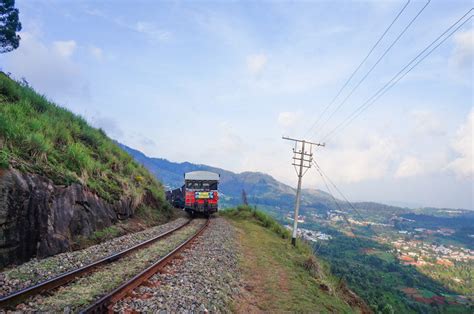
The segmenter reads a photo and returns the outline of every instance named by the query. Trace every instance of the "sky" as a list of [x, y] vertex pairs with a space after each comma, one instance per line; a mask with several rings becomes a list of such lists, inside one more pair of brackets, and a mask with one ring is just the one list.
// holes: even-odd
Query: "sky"
[[[367, 77], [335, 113], [331, 114], [427, 2], [412, 0], [341, 94], [323, 115], [324, 110], [407, 1], [87, 1], [17, 0], [22, 26], [20, 47], [12, 52], [0, 55], [0, 68], [18, 79], [25, 78], [35, 89], [57, 103], [84, 117], [92, 124], [105, 130], [109, 136], [150, 156], [211, 165], [237, 172], [248, 171], [265, 172], [290, 185], [295, 185], [297, 178], [291, 163], [292, 143], [282, 140], [282, 135], [327, 143], [314, 152], [314, 158], [329, 178], [352, 200], [376, 201], [413, 206], [429, 206], [474, 209], [473, 129], [474, 121], [473, 96], [473, 23], [471, 19], [397, 84], [346, 127], [329, 137], [325, 136], [388, 81], [414, 57], [472, 7], [471, 1], [431, 1]], [[314, 168], [304, 176], [303, 187], [324, 189], [323, 182]]]

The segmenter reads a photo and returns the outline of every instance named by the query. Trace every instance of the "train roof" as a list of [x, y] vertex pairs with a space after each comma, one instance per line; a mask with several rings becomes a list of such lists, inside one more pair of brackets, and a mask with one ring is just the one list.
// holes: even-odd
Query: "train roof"
[[216, 173], [207, 171], [195, 171], [191, 172], [185, 173], [185, 180], [204, 180], [215, 181], [219, 181], [220, 175]]

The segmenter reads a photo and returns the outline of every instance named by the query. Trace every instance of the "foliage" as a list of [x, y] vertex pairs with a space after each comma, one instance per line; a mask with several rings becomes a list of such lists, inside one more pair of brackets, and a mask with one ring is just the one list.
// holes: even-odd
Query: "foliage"
[[[391, 249], [387, 246], [366, 238], [352, 238], [336, 231], [319, 227], [318, 229], [331, 234], [334, 238], [323, 245], [315, 247], [316, 253], [330, 263], [332, 273], [344, 280], [350, 288], [360, 295], [375, 312], [386, 313], [429, 313], [459, 311], [468, 310], [462, 305], [431, 305], [417, 302], [402, 291], [403, 288], [412, 288], [440, 296], [451, 295], [455, 293], [436, 281], [421, 273], [414, 267], [400, 264], [397, 258], [388, 258]], [[364, 253], [367, 249], [375, 254]]]
[[140, 203], [147, 193], [153, 196], [155, 206], [154, 211], [166, 212], [170, 209], [164, 199], [164, 194], [161, 184], [141, 165], [136, 162], [101, 130], [93, 128], [82, 118], [52, 103], [43, 96], [38, 94], [26, 83], [21, 84], [12, 80], [4, 74], [0, 72], [0, 168], [7, 168], [12, 167], [22, 171], [36, 173], [49, 178], [56, 184], [68, 185], [72, 183], [82, 184], [110, 203], [117, 201], [125, 197], [131, 198], [135, 203]]
[[14, 7], [16, 2], [13, 0], [1, 0], [0, 3], [0, 53], [4, 53], [9, 52], [19, 47], [20, 37], [17, 32], [21, 31], [22, 26], [19, 20], [19, 13], [18, 9]]

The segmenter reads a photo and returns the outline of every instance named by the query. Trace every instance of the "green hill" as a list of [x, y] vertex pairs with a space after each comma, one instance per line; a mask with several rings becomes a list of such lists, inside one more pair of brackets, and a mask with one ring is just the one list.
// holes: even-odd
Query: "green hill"
[[117, 231], [106, 228], [122, 220], [139, 215], [147, 224], [169, 219], [172, 209], [165, 200], [163, 187], [152, 174], [124, 151], [100, 129], [93, 128], [82, 118], [56, 105], [24, 83], [18, 83], [0, 71], [0, 265], [24, 261], [34, 256], [46, 256], [67, 250], [82, 238], [94, 237], [99, 230]]
[[7, 77], [4, 73], [0, 73], [0, 167], [5, 169], [11, 166], [25, 172], [32, 172], [46, 176], [51, 179], [57, 184], [67, 185], [76, 182], [88, 187], [104, 199], [111, 202], [119, 199], [124, 196], [140, 198], [147, 189], [159, 200], [163, 200], [163, 193], [160, 183], [144, 168], [134, 161], [132, 157], [122, 150], [100, 129], [96, 129], [88, 125], [84, 119], [54, 104], [28, 86], [19, 84]]

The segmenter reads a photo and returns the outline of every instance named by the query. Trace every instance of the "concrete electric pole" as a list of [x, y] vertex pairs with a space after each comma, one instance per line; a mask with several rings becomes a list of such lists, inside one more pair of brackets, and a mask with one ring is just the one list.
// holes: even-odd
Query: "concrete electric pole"
[[[292, 164], [295, 168], [298, 178], [297, 190], [296, 195], [294, 214], [294, 223], [292, 235], [292, 245], [295, 246], [296, 244], [298, 217], [300, 204], [301, 192], [302, 178], [307, 171], [311, 167], [313, 155], [313, 146], [325, 146], [325, 144], [314, 143], [304, 140], [295, 139], [287, 137], [281, 137], [285, 140], [293, 141], [295, 144], [293, 151], [294, 155]], [[299, 146], [301, 148], [299, 151]], [[306, 149], [309, 147], [308, 151]]]

